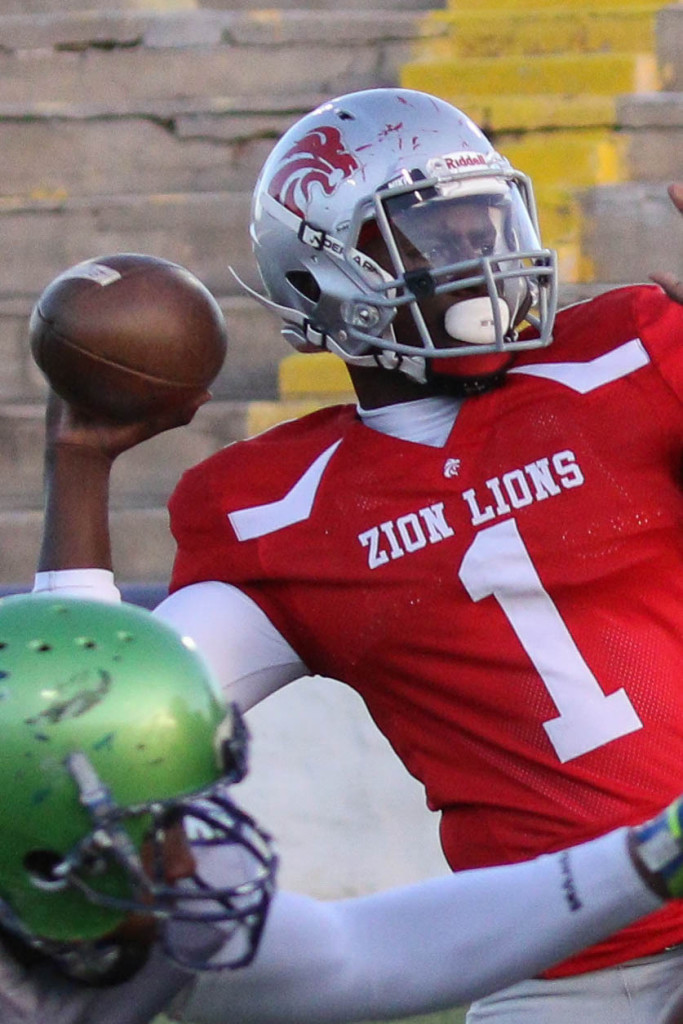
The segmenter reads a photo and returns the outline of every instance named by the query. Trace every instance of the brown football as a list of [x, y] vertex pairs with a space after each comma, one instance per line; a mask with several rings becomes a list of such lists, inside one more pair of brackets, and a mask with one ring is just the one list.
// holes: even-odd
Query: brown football
[[94, 258], [68, 269], [53, 280], [42, 293], [30, 315], [29, 334], [32, 356], [55, 391], [70, 403], [118, 421], [131, 421], [179, 406], [208, 387], [221, 369], [226, 354], [227, 332], [221, 309], [209, 290], [191, 272], [177, 264], [145, 254], [121, 253]]

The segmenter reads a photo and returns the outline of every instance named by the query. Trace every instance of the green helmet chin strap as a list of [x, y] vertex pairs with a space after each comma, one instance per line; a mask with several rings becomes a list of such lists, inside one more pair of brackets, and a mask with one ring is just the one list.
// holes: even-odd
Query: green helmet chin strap
[[[0, 775], [4, 796], [0, 812], [0, 923], [30, 946], [58, 960], [69, 973], [90, 979], [120, 974], [125, 960], [138, 967], [144, 952], [119, 943], [114, 933], [131, 912], [153, 918], [170, 955], [193, 969], [242, 963], [253, 957], [274, 885], [276, 859], [269, 836], [232, 802], [226, 790], [245, 775], [247, 734], [236, 707], [227, 706], [193, 643], [137, 607], [41, 596], [22, 596], [0, 600], [0, 728], [4, 746]], [[196, 862], [193, 874], [171, 885], [164, 878], [164, 847], [168, 829], [181, 822]], [[238, 848], [249, 870], [240, 880], [202, 877], [202, 864], [217, 848]], [[217, 947], [216, 928], [232, 939], [230, 952], [218, 963], [208, 962]], [[202, 929], [213, 929], [209, 942], [197, 940]]]

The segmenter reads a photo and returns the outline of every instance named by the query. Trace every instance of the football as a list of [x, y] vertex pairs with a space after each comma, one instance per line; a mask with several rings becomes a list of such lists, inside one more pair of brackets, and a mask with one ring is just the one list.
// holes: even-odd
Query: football
[[61, 273], [43, 290], [30, 316], [29, 337], [32, 356], [54, 390], [72, 405], [123, 423], [173, 409], [206, 389], [216, 377], [225, 359], [227, 340], [226, 326], [220, 307], [208, 289], [191, 272], [179, 265], [150, 255], [122, 253], [89, 259]]

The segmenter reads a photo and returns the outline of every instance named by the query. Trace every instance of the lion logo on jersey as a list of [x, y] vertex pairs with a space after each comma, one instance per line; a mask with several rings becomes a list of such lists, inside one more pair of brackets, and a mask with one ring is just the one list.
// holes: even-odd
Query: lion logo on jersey
[[274, 175], [267, 190], [275, 199], [300, 218], [305, 219], [304, 211], [311, 199], [312, 190], [317, 186], [328, 196], [332, 195], [338, 186], [359, 167], [358, 161], [347, 149], [337, 128], [329, 126], [311, 130], [284, 154], [279, 170]]

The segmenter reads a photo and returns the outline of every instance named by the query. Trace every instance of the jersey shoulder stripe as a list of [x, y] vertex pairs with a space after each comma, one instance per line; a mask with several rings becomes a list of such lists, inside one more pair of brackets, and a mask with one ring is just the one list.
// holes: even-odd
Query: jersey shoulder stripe
[[639, 338], [634, 338], [606, 353], [586, 361], [551, 363], [538, 363], [513, 367], [508, 372], [512, 374], [529, 375], [554, 381], [580, 394], [586, 394], [613, 381], [617, 380], [647, 365], [650, 359]]
[[328, 462], [341, 443], [341, 438], [323, 451], [283, 497], [275, 501], [242, 509], [228, 513], [228, 518], [239, 541], [245, 541], [255, 539], [277, 531], [287, 526], [304, 521], [310, 516], [316, 494]]

